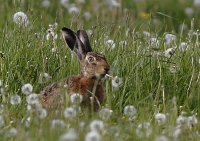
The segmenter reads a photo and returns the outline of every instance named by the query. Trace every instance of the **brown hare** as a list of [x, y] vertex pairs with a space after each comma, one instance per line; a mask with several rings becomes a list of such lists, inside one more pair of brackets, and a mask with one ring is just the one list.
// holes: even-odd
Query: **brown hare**
[[[40, 92], [42, 106], [45, 108], [57, 108], [62, 106], [64, 102], [65, 99], [67, 102], [71, 94], [77, 93], [81, 94], [83, 98], [81, 105], [90, 108], [92, 104], [95, 111], [98, 110], [100, 104], [103, 102], [104, 98], [104, 91], [102, 81], [102, 77], [103, 79], [105, 75], [109, 73], [110, 67], [105, 58], [104, 55], [92, 51], [87, 33], [83, 30], [78, 30], [77, 33], [76, 33], [70, 29], [63, 26], [62, 30], [62, 34], [65, 41], [70, 49], [75, 52], [79, 59], [82, 66], [82, 68], [79, 74], [77, 75], [73, 75], [66, 78], [60, 82], [58, 82], [46, 87], [43, 91]], [[93, 97], [93, 102], [91, 105], [91, 97]]]

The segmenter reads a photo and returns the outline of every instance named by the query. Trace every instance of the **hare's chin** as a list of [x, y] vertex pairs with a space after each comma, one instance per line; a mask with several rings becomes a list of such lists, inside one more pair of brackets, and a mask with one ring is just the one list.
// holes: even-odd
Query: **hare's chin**
[[102, 73], [104, 74], [96, 74], [96, 77], [100, 79], [104, 78], [106, 74], [107, 73]]

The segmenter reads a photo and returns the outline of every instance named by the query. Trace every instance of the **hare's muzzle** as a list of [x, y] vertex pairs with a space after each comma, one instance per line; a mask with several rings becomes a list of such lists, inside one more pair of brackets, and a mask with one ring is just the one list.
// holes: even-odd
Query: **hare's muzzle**
[[110, 68], [104, 68], [105, 74], [109, 74], [109, 72]]

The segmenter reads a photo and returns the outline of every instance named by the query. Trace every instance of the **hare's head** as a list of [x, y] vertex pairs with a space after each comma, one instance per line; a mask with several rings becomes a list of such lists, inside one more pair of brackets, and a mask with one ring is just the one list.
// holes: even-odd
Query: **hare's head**
[[73, 32], [71, 29], [63, 27], [62, 29], [62, 33], [65, 40], [69, 48], [76, 53], [82, 65], [82, 72], [84, 76], [91, 78], [96, 78], [100, 79], [104, 77], [105, 75], [109, 73], [110, 67], [105, 58], [104, 55], [100, 54], [101, 53], [92, 52], [92, 49], [90, 45], [89, 39], [86, 32], [83, 30], [78, 30], [77, 33]]

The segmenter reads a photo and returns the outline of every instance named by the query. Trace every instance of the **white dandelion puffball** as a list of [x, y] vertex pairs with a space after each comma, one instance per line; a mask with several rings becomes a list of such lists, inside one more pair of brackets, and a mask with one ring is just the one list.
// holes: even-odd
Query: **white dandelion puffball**
[[174, 48], [170, 48], [166, 50], [165, 53], [165, 57], [170, 58], [173, 53]]
[[68, 129], [70, 130], [66, 133], [60, 136], [59, 141], [77, 141], [78, 137], [78, 135], [76, 131], [74, 130], [76, 129], [71, 128], [73, 129]]
[[41, 109], [37, 109], [36, 112], [37, 117], [41, 119], [45, 118], [47, 115], [47, 111], [43, 108], [39, 108]]
[[52, 128], [57, 129], [63, 128], [67, 126], [66, 125], [64, 121], [60, 119], [54, 119], [53, 121], [52, 119], [51, 126]]
[[45, 7], [49, 7], [51, 3], [50, 2], [49, 0], [43, 0], [42, 2], [42, 6]]
[[187, 51], [188, 50], [188, 46], [186, 42], [182, 42], [179, 46], [179, 49], [182, 51]]
[[26, 97], [26, 99], [27, 103], [31, 105], [37, 102], [39, 102], [38, 95], [34, 93], [31, 94]]
[[71, 4], [69, 8], [68, 9], [68, 13], [71, 14], [78, 14], [79, 13], [79, 9], [75, 4]]
[[159, 40], [156, 38], [151, 38], [149, 42], [150, 46], [153, 47], [158, 47], [159, 45]]
[[188, 117], [187, 118], [187, 123], [188, 127], [191, 127], [197, 124], [198, 122], [198, 120], [195, 115], [193, 115]]
[[136, 134], [140, 137], [150, 137], [148, 136], [152, 133], [152, 129], [151, 126], [149, 122], [145, 122], [140, 124], [139, 124], [136, 129]]
[[28, 24], [28, 19], [26, 14], [22, 12], [18, 12], [14, 14], [13, 19], [16, 24], [22, 25], [26, 27]]
[[87, 19], [87, 21], [91, 19], [91, 17], [92, 17], [90, 12], [84, 12], [84, 15], [83, 15], [85, 19], [86, 21]]
[[165, 43], [168, 47], [171, 43], [174, 43], [172, 42], [177, 40], [177, 39], [175, 35], [171, 34], [165, 34], [165, 39], [164, 37], [165, 41]]
[[104, 125], [103, 121], [99, 120], [94, 120], [90, 123], [89, 127], [91, 131], [95, 131], [98, 132], [103, 130], [104, 129]]
[[175, 138], [176, 140], [178, 138], [182, 131], [181, 131], [180, 127], [175, 127], [172, 131], [171, 136]]
[[117, 76], [115, 76], [112, 80], [112, 86], [116, 88], [120, 87], [122, 84], [123, 83], [122, 78], [121, 78]]
[[166, 115], [161, 113], [157, 113], [155, 116], [155, 119], [158, 123], [158, 125], [162, 125], [166, 123]]
[[98, 132], [94, 131], [90, 131], [90, 132], [86, 134], [85, 139], [85, 141], [101, 141], [101, 136]]
[[67, 108], [64, 110], [64, 117], [69, 120], [72, 120], [76, 117], [77, 113], [75, 109], [71, 107]]
[[200, 0], [194, 0], [193, 3], [194, 6], [200, 6]]
[[105, 120], [109, 119], [113, 112], [113, 111], [107, 108], [105, 108], [101, 109], [98, 113], [99, 117], [103, 120]]
[[17, 105], [21, 103], [21, 97], [19, 95], [15, 94], [16, 95], [12, 95], [10, 99], [10, 103], [13, 105]]
[[176, 73], [179, 69], [180, 68], [174, 65], [170, 66], [169, 69], [170, 73]]
[[26, 94], [30, 94], [33, 90], [33, 86], [31, 84], [27, 83], [28, 84], [23, 85], [21, 89], [22, 91], [22, 93]]
[[187, 16], [191, 17], [194, 13], [194, 9], [190, 7], [186, 7], [184, 11]]
[[8, 130], [6, 136], [10, 138], [16, 136], [18, 132], [19, 131], [15, 128], [12, 128]]
[[62, 5], [64, 8], [68, 8], [70, 6], [69, 1], [70, 0], [60, 0], [61, 7]]
[[106, 4], [110, 10], [113, 8], [117, 8], [121, 6], [122, 5], [115, 0], [105, 0], [104, 2], [105, 6]]
[[136, 113], [137, 110], [136, 109], [133, 105], [129, 105], [125, 107], [124, 110], [124, 115], [129, 117], [133, 117]]
[[145, 38], [149, 38], [151, 34], [147, 31], [144, 31], [142, 32], [145, 37]]
[[105, 42], [105, 43], [110, 49], [114, 49], [115, 47], [115, 42], [112, 40], [110, 39]]
[[163, 135], [161, 135], [157, 136], [154, 140], [155, 141], [169, 141], [167, 137]]
[[82, 95], [78, 93], [75, 93], [70, 96], [70, 100], [72, 104], [76, 104], [76, 105], [81, 103], [83, 99], [83, 96]]

